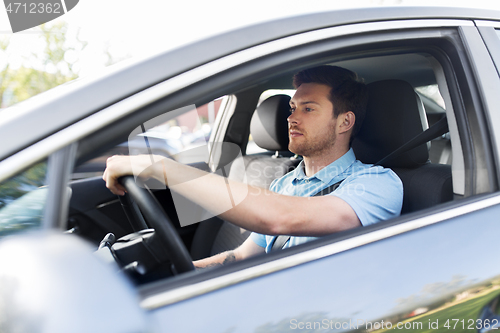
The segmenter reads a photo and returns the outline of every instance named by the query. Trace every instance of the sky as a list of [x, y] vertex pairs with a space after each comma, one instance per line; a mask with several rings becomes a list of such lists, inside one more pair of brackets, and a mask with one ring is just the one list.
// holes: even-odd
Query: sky
[[[486, 8], [500, 10], [500, 0], [353, 0], [349, 1], [329, 0], [260, 0], [246, 1], [224, 0], [194, 0], [188, 1], [143, 0], [139, 1], [125, 0], [80, 0], [75, 8], [51, 22], [64, 21], [68, 23], [70, 40], [78, 31], [81, 39], [86, 40], [88, 44], [84, 51], [72, 55], [79, 63], [79, 70], [82, 75], [101, 70], [105, 65], [106, 57], [103, 51], [107, 49], [115, 59], [147, 56], [226, 31], [253, 24], [278, 18], [341, 8], [355, 8], [379, 6], [401, 6], [432, 5]], [[13, 34], [10, 27], [5, 7], [0, 5], [0, 36], [10, 36], [12, 46], [8, 55], [0, 55], [0, 63], [7, 61], [20, 67], [22, 58], [31, 53], [40, 52], [40, 43], [36, 41], [37, 27]]]

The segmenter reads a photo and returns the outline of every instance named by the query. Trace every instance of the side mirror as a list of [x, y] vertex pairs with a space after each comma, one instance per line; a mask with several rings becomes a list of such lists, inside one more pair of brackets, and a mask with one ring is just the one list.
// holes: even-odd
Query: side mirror
[[138, 298], [132, 285], [118, 270], [102, 261], [95, 255], [93, 247], [73, 235], [37, 231], [33, 233], [7, 237], [0, 241], [0, 331], [61, 333], [66, 332], [150, 332], [145, 311], [140, 308]]

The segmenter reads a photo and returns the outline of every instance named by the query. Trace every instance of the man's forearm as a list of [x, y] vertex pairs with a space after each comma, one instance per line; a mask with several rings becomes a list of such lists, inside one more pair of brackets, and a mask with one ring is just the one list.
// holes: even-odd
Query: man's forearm
[[354, 210], [343, 200], [334, 196], [325, 196], [309, 198], [283, 195], [261, 188], [238, 182], [188, 166], [160, 156], [141, 155], [132, 157], [124, 156], [114, 156], [108, 159], [107, 168], [103, 175], [107, 187], [114, 193], [120, 195], [124, 195], [124, 190], [118, 182], [118, 178], [124, 175], [136, 174], [146, 178], [152, 177], [164, 183], [172, 190], [203, 207], [214, 214], [245, 229], [269, 235], [319, 236], [359, 226], [360, 222]]
[[123, 176], [133, 174], [146, 178], [154, 178], [164, 183], [172, 190], [203, 207], [209, 211], [246, 229], [262, 233], [270, 234], [272, 231], [267, 224], [271, 221], [279, 224], [279, 218], [283, 218], [283, 214], [292, 209], [278, 199], [279, 195], [268, 190], [251, 186], [194, 168], [157, 155], [140, 155], [138, 156], [112, 156], [107, 161], [107, 167], [103, 175], [107, 187], [114, 193], [118, 195], [124, 195], [125, 189], [119, 184], [118, 179]]
[[[172, 160], [164, 159], [161, 162], [163, 170], [160, 180], [166, 181], [169, 188], [224, 219], [232, 222], [245, 229], [269, 235], [319, 236], [360, 226], [359, 219], [351, 207], [343, 200], [334, 196], [325, 196], [312, 198], [282, 195], [265, 189], [238, 182], [188, 166], [180, 164]], [[157, 176], [161, 172], [155, 171]]]
[[236, 255], [234, 251], [227, 251], [217, 255], [207, 258], [199, 260], [193, 262], [194, 266], [199, 269], [203, 268], [207, 268], [221, 266], [229, 263], [234, 262], [237, 260]]
[[291, 209], [284, 200], [283, 196], [269, 190], [230, 180], [224, 177], [181, 164], [168, 159], [162, 160], [163, 169], [161, 173], [158, 167], [155, 167], [154, 177], [166, 183], [169, 188], [224, 219], [232, 222], [245, 229], [267, 234], [272, 234], [272, 224], [279, 224], [282, 217]]

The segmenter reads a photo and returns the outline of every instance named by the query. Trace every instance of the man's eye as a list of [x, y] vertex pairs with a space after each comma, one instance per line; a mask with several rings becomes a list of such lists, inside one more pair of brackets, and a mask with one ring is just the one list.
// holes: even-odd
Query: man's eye
[[314, 109], [310, 108], [305, 108], [305, 111], [308, 112], [312, 111]]
[[290, 113], [293, 113], [295, 110], [295, 108], [290, 108]]

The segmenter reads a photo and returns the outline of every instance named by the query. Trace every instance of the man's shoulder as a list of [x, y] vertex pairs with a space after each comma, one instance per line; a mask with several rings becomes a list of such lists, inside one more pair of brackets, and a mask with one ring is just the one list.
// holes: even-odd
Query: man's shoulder
[[347, 176], [345, 179], [348, 181], [363, 180], [372, 180], [376, 179], [386, 181], [394, 182], [403, 184], [400, 179], [397, 175], [392, 169], [383, 167], [384, 166], [370, 164], [366, 164], [358, 160], [356, 160], [351, 167]]
[[362, 225], [364, 226], [399, 215], [400, 214], [403, 198], [403, 186], [401, 181], [397, 175], [392, 169], [362, 163], [356, 160], [351, 167], [349, 174], [344, 180], [339, 188], [330, 194], [342, 199], [350, 205], [356, 213]]

